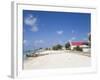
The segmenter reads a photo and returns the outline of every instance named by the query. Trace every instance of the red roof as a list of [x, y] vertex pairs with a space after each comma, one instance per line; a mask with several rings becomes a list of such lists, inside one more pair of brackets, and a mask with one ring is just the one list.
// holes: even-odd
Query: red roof
[[71, 42], [71, 45], [78, 46], [83, 45], [84, 42]]

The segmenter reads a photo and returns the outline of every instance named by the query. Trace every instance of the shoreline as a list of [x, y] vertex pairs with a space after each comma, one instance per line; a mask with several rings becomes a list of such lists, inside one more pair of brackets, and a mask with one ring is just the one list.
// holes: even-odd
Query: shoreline
[[48, 50], [50, 51], [44, 51], [39, 54], [42, 54], [42, 56], [34, 57], [30, 57], [26, 60], [24, 60], [24, 69], [40, 69], [55, 68], [62, 68], [77, 67], [87, 67], [91, 65], [91, 57], [86, 56], [78, 54], [81, 52], [77, 53], [73, 53], [69, 51], [62, 51], [64, 50], [60, 51], [62, 50], [56, 51], [51, 50], [53, 51]]

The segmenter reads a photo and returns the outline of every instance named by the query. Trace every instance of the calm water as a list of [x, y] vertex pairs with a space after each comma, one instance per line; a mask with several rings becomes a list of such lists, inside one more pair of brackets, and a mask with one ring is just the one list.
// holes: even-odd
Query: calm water
[[27, 59], [26, 55], [28, 54], [28, 55], [37, 53], [38, 52], [44, 51], [42, 50], [34, 49], [36, 50], [31, 50], [23, 51], [24, 60], [25, 59]]
[[23, 55], [24, 59], [27, 59], [26, 55], [28, 54], [29, 55], [36, 52], [34, 51], [36, 50], [26, 50], [28, 51], [23, 51]]

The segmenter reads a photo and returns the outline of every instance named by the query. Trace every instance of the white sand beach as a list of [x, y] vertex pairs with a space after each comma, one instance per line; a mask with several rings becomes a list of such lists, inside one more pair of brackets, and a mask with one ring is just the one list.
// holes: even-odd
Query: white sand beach
[[91, 57], [86, 56], [75, 53], [72, 52], [72, 53], [68, 51], [63, 51], [65, 50], [61, 51], [55, 51], [51, 50], [53, 51], [44, 51], [38, 54], [46, 54], [41, 56], [35, 57], [30, 57], [26, 60], [24, 62], [24, 69], [41, 69], [56, 68], [65, 68], [74, 67], [72, 68], [77, 67], [86, 67], [91, 66]]

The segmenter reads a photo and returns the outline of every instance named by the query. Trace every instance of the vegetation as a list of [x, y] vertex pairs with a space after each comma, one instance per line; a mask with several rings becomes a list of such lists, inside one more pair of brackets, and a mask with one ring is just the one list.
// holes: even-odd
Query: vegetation
[[45, 50], [50, 50], [47, 48], [45, 48]]
[[82, 51], [82, 48], [78, 46], [77, 46], [73, 48], [75, 49], [74, 50], [78, 51]]
[[70, 43], [68, 41], [65, 45], [66, 50], [69, 49], [70, 49]]
[[39, 50], [41, 49], [43, 48], [39, 48]]
[[45, 48], [45, 50], [52, 50], [49, 48]]
[[62, 45], [58, 44], [52, 47], [54, 48], [51, 49], [55, 50], [59, 50], [62, 49]]

